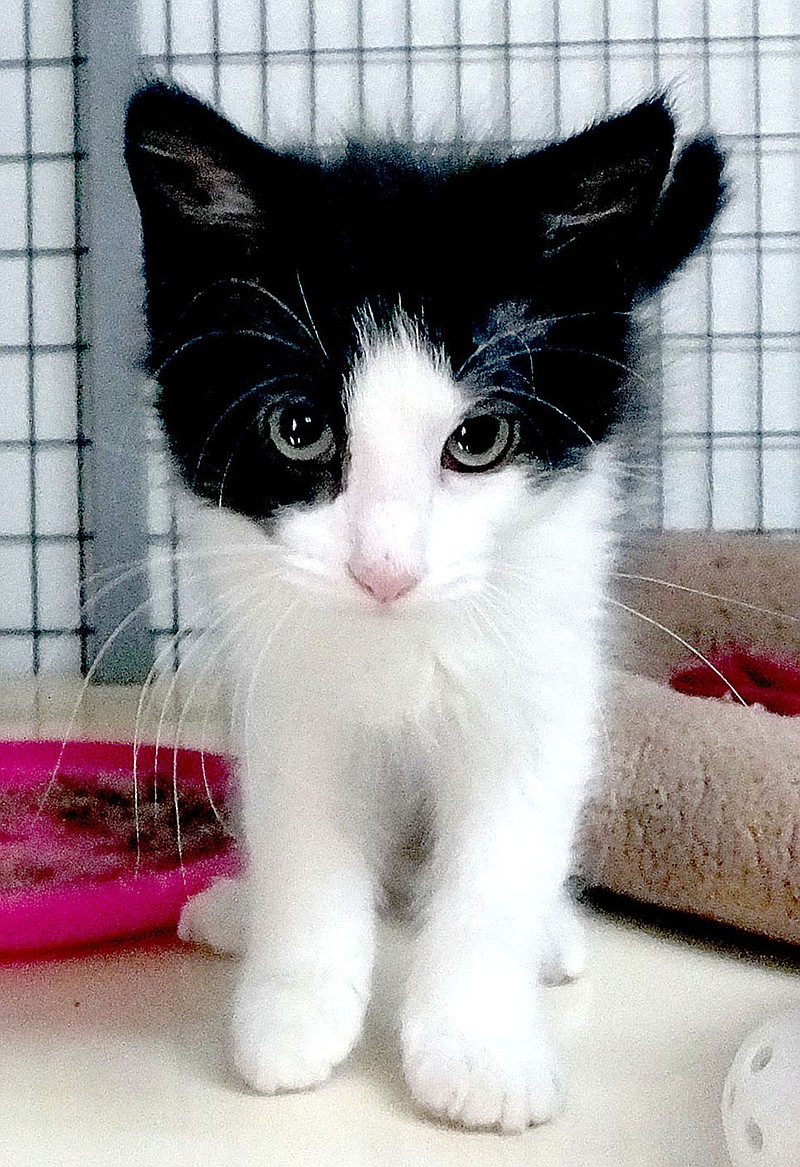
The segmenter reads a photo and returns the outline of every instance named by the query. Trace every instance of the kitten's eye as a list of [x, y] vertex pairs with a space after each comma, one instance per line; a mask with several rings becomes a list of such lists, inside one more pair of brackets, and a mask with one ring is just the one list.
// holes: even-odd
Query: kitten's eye
[[515, 451], [519, 441], [519, 425], [514, 419], [506, 416], [486, 413], [466, 418], [450, 436], [445, 444], [442, 455], [442, 465], [447, 469], [462, 472], [476, 472], [495, 468], [510, 458]]
[[297, 402], [276, 407], [269, 416], [269, 435], [277, 450], [286, 458], [295, 461], [328, 462], [335, 452], [335, 440], [333, 432], [324, 415], [309, 403]]

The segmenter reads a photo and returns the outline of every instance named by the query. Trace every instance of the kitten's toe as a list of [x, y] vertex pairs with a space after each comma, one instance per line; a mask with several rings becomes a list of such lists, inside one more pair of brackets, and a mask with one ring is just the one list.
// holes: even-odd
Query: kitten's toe
[[259, 980], [247, 979], [238, 987], [232, 1021], [232, 1059], [242, 1078], [256, 1091], [268, 1094], [309, 1088], [322, 1083], [353, 1048], [361, 1030], [365, 1001], [352, 985], [339, 978], [317, 974], [306, 974], [296, 977], [272, 977]]
[[469, 1128], [497, 1130], [508, 1133], [518, 1133], [530, 1126], [547, 1122], [558, 1109], [560, 1090], [555, 1060], [548, 1043], [536, 1029], [500, 1036], [478, 1030], [468, 1032], [451, 1028], [446, 1023], [419, 1034], [405, 1049], [404, 1065], [406, 1077], [414, 1098], [431, 1114]]
[[223, 878], [188, 900], [182, 909], [177, 929], [180, 939], [209, 948], [222, 954], [239, 955], [243, 948], [243, 881], [230, 878]]
[[555, 908], [547, 922], [545, 941], [539, 972], [540, 981], [548, 986], [570, 983], [579, 978], [584, 972], [586, 963], [586, 947], [582, 924], [572, 902], [565, 897]]

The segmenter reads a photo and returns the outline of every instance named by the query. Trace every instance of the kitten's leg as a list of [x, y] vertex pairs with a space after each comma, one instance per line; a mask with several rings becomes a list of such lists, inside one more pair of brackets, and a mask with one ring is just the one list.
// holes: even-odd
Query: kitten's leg
[[[437, 809], [437, 836], [431, 872], [432, 888], [417, 948], [402, 1024], [404, 1067], [412, 1093], [426, 1109], [469, 1127], [493, 1127], [512, 1132], [549, 1119], [557, 1108], [559, 1093], [557, 1066], [538, 1010], [537, 983], [546, 941], [547, 913], [560, 891], [568, 863], [573, 799], [564, 792], [562, 765], [544, 767], [541, 762], [532, 776], [521, 765], [499, 773], [460, 773], [444, 781]], [[572, 762], [575, 751], [565, 744], [566, 759]]]
[[548, 985], [570, 984], [582, 975], [586, 961], [586, 947], [582, 926], [575, 907], [568, 893], [564, 891], [558, 897], [547, 915], [540, 968], [540, 981]]
[[293, 738], [283, 751], [274, 752], [269, 770], [254, 770], [251, 757], [245, 791], [245, 827], [249, 851], [247, 936], [240, 979], [235, 995], [232, 1020], [232, 1057], [241, 1075], [256, 1090], [267, 1093], [306, 1088], [322, 1082], [348, 1054], [359, 1036], [369, 990], [374, 948], [373, 881], [358, 828], [359, 817], [347, 809], [350, 780], [338, 742], [330, 738], [313, 744]]
[[242, 952], [244, 945], [246, 890], [244, 878], [221, 878], [203, 891], [191, 897], [181, 911], [177, 932], [180, 939], [209, 948], [221, 954], [238, 955]]

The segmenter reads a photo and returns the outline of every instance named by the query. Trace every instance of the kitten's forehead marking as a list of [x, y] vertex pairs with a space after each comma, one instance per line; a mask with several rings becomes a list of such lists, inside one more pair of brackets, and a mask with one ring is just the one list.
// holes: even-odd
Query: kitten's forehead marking
[[442, 444], [467, 409], [467, 397], [454, 379], [445, 359], [421, 338], [410, 324], [401, 319], [386, 330], [362, 333], [362, 353], [349, 382], [346, 397], [351, 465], [355, 470], [362, 461], [370, 465], [376, 460], [388, 470], [394, 462], [394, 470], [402, 475], [404, 463], [410, 471], [419, 471], [422, 460], [429, 461], [431, 454], [440, 452]]
[[347, 390], [348, 458], [343, 501], [348, 515], [349, 569], [358, 580], [375, 580], [395, 586], [397, 579], [418, 581], [423, 575], [431, 508], [441, 471], [441, 451], [444, 443], [466, 410], [466, 398], [442, 357], [425, 344], [412, 328], [401, 323], [388, 330], [363, 337], [361, 360], [357, 362]]

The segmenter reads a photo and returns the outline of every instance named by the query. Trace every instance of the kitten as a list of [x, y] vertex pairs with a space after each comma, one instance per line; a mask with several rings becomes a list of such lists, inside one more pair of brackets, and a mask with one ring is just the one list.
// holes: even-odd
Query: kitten
[[[563, 889], [576, 815], [593, 768], [601, 679], [602, 588], [612, 548], [617, 434], [635, 407], [636, 311], [701, 243], [722, 201], [722, 158], [713, 140], [695, 140], [676, 153], [674, 120], [660, 97], [543, 150], [511, 157], [355, 144], [324, 158], [266, 148], [181, 91], [156, 82], [133, 97], [127, 122], [126, 155], [142, 218], [152, 368], [159, 382], [158, 411], [185, 487], [205, 503], [199, 522], [214, 616], [236, 690], [233, 703], [248, 869], [243, 959], [232, 1015], [232, 1055], [244, 1080], [263, 1093], [304, 1088], [325, 1080], [357, 1042], [370, 990], [377, 909], [403, 840], [422, 823], [430, 854], [416, 876], [414, 957], [400, 1023], [405, 1076], [422, 1108], [467, 1126], [517, 1131], [550, 1118], [558, 1102], [558, 1072], [537, 1004], [537, 979], [577, 976], [582, 958], [580, 934]], [[184, 926], [222, 945], [235, 943], [221, 887], [187, 909]]]

